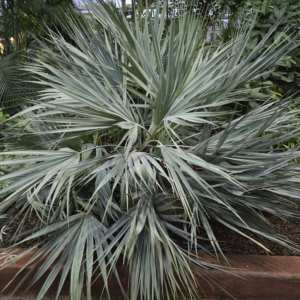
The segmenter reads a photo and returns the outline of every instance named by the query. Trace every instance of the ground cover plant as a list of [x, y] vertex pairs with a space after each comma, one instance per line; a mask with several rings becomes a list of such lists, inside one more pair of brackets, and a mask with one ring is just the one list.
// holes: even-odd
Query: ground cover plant
[[[94, 269], [100, 272], [107, 288], [108, 274], [113, 274], [121, 283], [115, 263], [120, 259], [129, 266], [129, 288], [123, 292], [128, 299], [174, 299], [178, 293], [195, 299], [197, 283], [191, 268], [194, 264], [205, 278], [205, 267], [220, 268], [197, 259], [197, 252], [206, 250], [222, 256], [222, 244], [218, 242], [210, 225], [212, 219], [242, 235], [244, 228], [292, 249], [299, 248], [275, 232], [265, 216], [266, 212], [281, 218], [298, 218], [296, 209], [299, 205], [299, 165], [293, 161], [299, 157], [298, 147], [287, 149], [280, 146], [285, 140], [299, 136], [298, 117], [297, 98], [261, 101], [252, 111], [243, 113], [239, 110], [240, 104], [254, 100], [249, 95], [252, 87], [245, 87], [248, 82], [261, 76], [268, 67], [299, 45], [298, 34], [287, 34], [289, 27], [266, 50], [265, 46], [276, 29], [276, 23], [251, 51], [246, 46], [256, 19], [243, 20], [239, 33], [235, 38], [213, 50], [205, 44], [206, 23], [195, 16], [187, 14], [165, 26], [165, 5], [161, 15], [143, 22], [129, 22], [110, 5], [101, 2], [97, 4], [88, 3], [94, 17], [84, 20], [66, 16], [66, 28], [71, 42], [53, 31], [41, 46], [43, 55], [24, 67], [41, 87], [38, 97], [27, 99], [27, 107], [10, 119], [12, 126], [3, 133], [6, 150], [1, 153], [0, 167], [6, 171], [0, 176], [1, 192], [0, 213], [11, 219], [18, 217], [24, 220], [34, 213], [41, 223], [32, 234], [19, 243], [14, 243], [14, 247], [31, 240], [39, 250], [28, 264], [47, 255], [46, 259], [35, 273], [32, 284], [47, 271], [52, 263], [56, 262], [36, 299], [41, 299], [63, 266], [57, 296], [70, 272], [70, 299], [81, 299], [84, 292], [90, 300]], [[248, 237], [254, 242], [269, 251], [255, 239]], [[20, 286], [27, 277], [20, 277]]]

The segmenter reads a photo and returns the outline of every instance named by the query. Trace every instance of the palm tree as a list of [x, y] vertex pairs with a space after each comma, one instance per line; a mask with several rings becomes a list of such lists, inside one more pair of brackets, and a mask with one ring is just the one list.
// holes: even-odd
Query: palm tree
[[49, 0], [45, 1], [39, 0], [21, 1], [23, 0], [1, 0], [1, 11], [2, 15], [0, 20], [1, 28], [1, 37], [3, 41], [7, 41], [13, 36], [14, 48], [17, 52], [20, 48], [20, 44], [27, 46], [32, 39], [32, 35], [38, 35], [44, 32], [46, 27], [50, 27], [54, 25], [59, 25], [63, 12], [75, 7], [72, 0], [65, 0], [57, 2]]
[[7, 159], [0, 162], [0, 166], [8, 172], [0, 177], [2, 182], [0, 212], [22, 218], [19, 226], [32, 213], [40, 220], [40, 227], [22, 241], [43, 242], [31, 261], [47, 256], [33, 279], [32, 284], [44, 274], [55, 260], [57, 266], [52, 269], [37, 298], [41, 299], [63, 266], [57, 295], [70, 272], [70, 299], [81, 299], [85, 285], [87, 298], [91, 299], [93, 266], [100, 270], [106, 289], [109, 276], [113, 274], [122, 285], [115, 265], [122, 256], [129, 268], [129, 287], [124, 296], [130, 299], [174, 299], [179, 292], [194, 298], [197, 284], [190, 265], [196, 265], [205, 278], [205, 267], [220, 268], [198, 260], [198, 251], [211, 251], [224, 256], [222, 246], [217, 240], [211, 227], [211, 219], [248, 238], [268, 251], [266, 247], [243, 232], [243, 228], [293, 249], [300, 249], [275, 232], [265, 216], [266, 213], [284, 218], [299, 217], [295, 209], [299, 200], [299, 167], [292, 162], [300, 154], [298, 149], [283, 150], [280, 146], [283, 141], [299, 135], [299, 110], [291, 109], [294, 99], [283, 99], [277, 102], [266, 101], [250, 112], [242, 114], [237, 108], [239, 104], [254, 100], [248, 97], [250, 90], [242, 87], [299, 44], [297, 36], [292, 34], [280, 43], [274, 43], [266, 50], [262, 51], [276, 27], [272, 28], [250, 53], [246, 48], [255, 20], [249, 23], [245, 21], [239, 35], [233, 40], [213, 50], [204, 43], [205, 31], [195, 16], [187, 15], [165, 27], [166, 4], [161, 15], [146, 21], [147, 26], [130, 23], [110, 5], [100, 1], [98, 5], [89, 3], [94, 18], [77, 21], [69, 17], [68, 34], [76, 45], [68, 43], [61, 35], [52, 32], [48, 39], [55, 49], [43, 43], [44, 59], [27, 65], [26, 70], [35, 76], [36, 82], [43, 87], [37, 99], [11, 120], [20, 123], [15, 134], [10, 133], [4, 141], [9, 149], [0, 154]]
[[[48, 28], [59, 28], [61, 24], [65, 11], [71, 11], [74, 7], [72, 0], [65, 0], [57, 2], [53, 1], [33, 0], [28, 1], [14, 0], [1, 0], [0, 33], [0, 39], [2, 52], [0, 56], [9, 56], [0, 60], [0, 107], [7, 107], [13, 105], [20, 104], [27, 95], [24, 90], [26, 84], [20, 80], [24, 72], [19, 70], [19, 65], [24, 59], [24, 55], [34, 40], [39, 37], [43, 36]], [[30, 90], [31, 84], [26, 90]], [[28, 75], [24, 76], [28, 79]], [[17, 90], [22, 93], [20, 95]]]

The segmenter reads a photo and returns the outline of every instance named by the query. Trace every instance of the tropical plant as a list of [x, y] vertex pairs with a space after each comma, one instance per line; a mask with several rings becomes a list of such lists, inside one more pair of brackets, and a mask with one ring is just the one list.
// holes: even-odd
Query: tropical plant
[[[11, 108], [21, 105], [25, 99], [32, 98], [35, 94], [40, 88], [30, 81], [31, 74], [21, 69], [22, 64], [20, 57], [17, 53], [12, 53], [1, 58], [0, 59], [0, 107], [2, 107], [5, 113], [3, 114], [12, 113], [16, 110]], [[2, 122], [1, 117], [0, 122]]]
[[17, 93], [16, 91], [19, 87], [15, 84], [19, 74], [20, 72], [17, 67], [15, 63], [16, 57], [17, 56], [12, 54], [0, 59], [0, 103], [2, 106], [5, 102], [9, 102], [15, 97]]
[[[257, 21], [247, 46], [250, 50], [257, 45], [275, 24], [278, 26], [272, 37], [265, 45], [266, 50], [273, 43], [278, 43], [282, 38], [282, 32], [287, 25], [289, 25], [291, 31], [298, 31], [300, 27], [299, 15], [300, 11], [300, 5], [299, 1], [295, 0], [279, 1], [281, 0], [266, 0], [262, 1], [253, 1], [242, 3], [242, 5], [237, 12], [236, 10], [231, 11], [228, 7], [228, 23], [223, 23], [223, 27], [221, 36], [222, 42], [227, 41], [235, 37], [238, 26], [241, 12], [244, 14], [246, 10], [249, 13], [257, 13]], [[300, 75], [299, 71], [300, 61], [300, 48], [296, 47], [289, 54], [284, 56], [272, 65], [260, 80], [262, 82], [266, 80], [271, 81], [274, 85], [273, 90], [282, 94], [291, 93], [296, 93], [299, 91], [300, 83]]]
[[0, 122], [2, 122], [9, 118], [11, 116], [9, 114], [5, 113], [3, 113], [3, 109], [1, 107], [0, 109]]
[[[0, 106], [4, 108], [9, 106], [13, 104], [17, 104], [21, 97], [24, 99], [28, 90], [26, 91], [24, 82], [25, 76], [22, 75], [25, 73], [20, 71], [20, 67], [18, 64], [18, 55], [12, 53], [0, 59]], [[30, 92], [32, 87], [30, 84], [29, 88]]]
[[33, 40], [33, 35], [37, 36], [42, 35], [47, 27], [54, 27], [59, 25], [64, 12], [68, 10], [70, 11], [74, 6], [72, 0], [63, 0], [59, 1], [51, 0], [32, 0], [28, 1], [16, 0], [1, 0], [0, 10], [1, 14], [0, 19], [0, 38], [3, 45], [4, 43], [4, 51], [8, 54], [6, 50], [7, 48], [9, 53], [12, 48], [10, 44], [13, 40], [13, 47], [16, 52], [28, 47], [29, 43]]
[[[81, 299], [86, 284], [86, 296], [91, 299], [92, 276], [95, 269], [99, 270], [108, 291], [108, 278], [112, 273], [122, 285], [115, 265], [120, 258], [129, 266], [129, 289], [123, 296], [131, 299], [174, 299], [178, 292], [197, 298], [197, 282], [191, 267], [195, 264], [206, 278], [206, 267], [219, 268], [199, 260], [196, 255], [200, 251], [210, 251], [224, 255], [211, 227], [211, 219], [248, 238], [268, 251], [265, 246], [245, 233], [245, 229], [295, 250], [299, 248], [274, 231], [266, 215], [271, 214], [282, 218], [299, 217], [296, 210], [299, 200], [299, 165], [292, 163], [299, 155], [299, 148], [285, 149], [274, 147], [285, 140], [299, 135], [298, 110], [288, 108], [294, 100], [290, 98], [264, 102], [248, 113], [242, 114], [234, 108], [236, 103], [254, 101], [248, 97], [251, 88], [237, 88], [262, 75], [264, 70], [299, 45], [296, 34], [286, 35], [283, 30], [281, 40], [264, 49], [276, 28], [276, 24], [252, 50], [246, 48], [255, 20], [250, 25], [245, 21], [237, 37], [211, 51], [205, 44], [205, 32], [196, 16], [185, 15], [165, 29], [166, 4], [161, 14], [141, 27], [138, 22], [130, 23], [110, 5], [101, 2], [97, 4], [88, 3], [94, 17], [78, 22], [69, 16], [67, 28], [72, 44], [68, 42], [60, 35], [50, 32], [47, 44], [41, 44], [45, 55], [42, 61], [37, 60], [26, 67], [26, 71], [34, 74], [37, 83], [43, 87], [37, 99], [13, 118], [23, 123], [14, 136], [11, 132], [3, 140], [10, 150], [0, 153], [12, 159], [0, 161], [0, 166], [14, 166], [14, 170], [0, 177], [0, 182], [10, 182], [1, 192], [0, 212], [10, 215], [18, 213], [21, 219], [33, 214], [41, 221], [38, 229], [22, 241], [31, 241], [40, 248], [24, 268], [35, 260], [46, 257], [35, 272], [31, 285], [48, 271], [50, 265], [56, 262], [36, 299], [41, 299], [63, 266], [57, 296], [70, 273], [70, 299]], [[56, 49], [48, 47], [50, 41]], [[28, 276], [20, 280], [20, 286]]]
[[58, 29], [61, 23], [61, 19], [65, 12], [74, 10], [74, 6], [72, 0], [53, 1], [45, 0], [15, 1], [5, 0], [1, 0], [0, 11], [0, 44], [1, 48], [0, 59], [0, 107], [6, 107], [20, 105], [23, 99], [29, 96], [28, 91], [33, 96], [32, 85], [25, 81], [25, 79], [29, 81], [29, 74], [24, 75], [24, 71], [20, 72], [20, 64], [30, 56], [36, 38], [44, 35], [47, 28]]

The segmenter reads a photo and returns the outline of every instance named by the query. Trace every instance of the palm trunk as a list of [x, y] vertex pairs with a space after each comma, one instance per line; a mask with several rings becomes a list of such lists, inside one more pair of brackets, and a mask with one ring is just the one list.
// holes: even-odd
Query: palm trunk
[[135, 12], [136, 14], [135, 7], [135, 0], [132, 0], [132, 21], [134, 24], [135, 20]]
[[3, 27], [4, 31], [2, 43], [3, 43], [3, 55], [6, 55], [10, 53], [11, 44], [10, 43], [9, 36], [8, 31], [9, 33], [9, 26], [5, 26], [7, 23], [9, 19], [8, 20], [8, 16], [6, 4], [8, 5], [5, 0], [1, 0], [1, 8], [3, 24], [5, 24]]
[[122, 8], [123, 14], [125, 12], [126, 8], [126, 0], [122, 0]]
[[166, 14], [166, 22], [168, 28], [169, 22], [169, 5], [168, 0], [165, 1], [167, 1], [166, 12], [167, 16]]
[[15, 51], [18, 52], [19, 50], [18, 38], [19, 36], [19, 23], [18, 19], [17, 12], [16, 13], [14, 16], [14, 39]]

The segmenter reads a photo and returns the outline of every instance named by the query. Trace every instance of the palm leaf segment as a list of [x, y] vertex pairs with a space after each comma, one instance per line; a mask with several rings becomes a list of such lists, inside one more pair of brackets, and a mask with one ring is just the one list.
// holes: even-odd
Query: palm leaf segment
[[[42, 90], [35, 105], [23, 110], [17, 117], [22, 117], [26, 128], [16, 141], [25, 141], [33, 135], [38, 141], [33, 150], [5, 152], [1, 155], [22, 155], [20, 159], [1, 162], [2, 166], [21, 165], [17, 170], [1, 177], [1, 181], [9, 181], [10, 185], [0, 192], [5, 198], [0, 205], [1, 213], [26, 198], [30, 206], [39, 201], [39, 212], [43, 213], [48, 225], [27, 239], [48, 235], [47, 241], [35, 256], [50, 255], [36, 275], [34, 281], [40, 277], [58, 256], [58, 263], [49, 276], [50, 285], [61, 266], [66, 265], [61, 278], [63, 284], [67, 272], [71, 272], [71, 299], [80, 299], [85, 276], [87, 284], [87, 297], [91, 299], [92, 265], [98, 266], [106, 286], [111, 271], [119, 278], [115, 266], [121, 254], [129, 265], [130, 275], [129, 299], [149, 299], [166, 297], [172, 299], [178, 290], [184, 294], [183, 285], [191, 297], [195, 295], [196, 282], [189, 263], [200, 266], [204, 276], [206, 264], [194, 258], [190, 251], [207, 250], [204, 238], [199, 236], [199, 228], [204, 227], [207, 239], [216, 252], [223, 252], [211, 228], [210, 220], [214, 219], [231, 229], [247, 236], [240, 228], [244, 228], [292, 248], [282, 237], [273, 234], [263, 212], [286, 217], [293, 216], [293, 210], [299, 197], [299, 168], [290, 162], [299, 155], [298, 148], [289, 151], [271, 150], [286, 139], [299, 135], [297, 110], [287, 110], [292, 101], [284, 100], [278, 103], [267, 102], [243, 116], [234, 108], [238, 102], [248, 101], [247, 90], [240, 88], [242, 84], [262, 74], [266, 68], [299, 44], [293, 36], [264, 50], [264, 43], [273, 36], [274, 27], [251, 52], [247, 52], [246, 46], [253, 24], [246, 23], [235, 40], [212, 51], [204, 45], [204, 26], [194, 16], [186, 16], [173, 23], [166, 30], [163, 18], [158, 16], [144, 24], [130, 24], [108, 4], [89, 4], [94, 18], [80, 22], [69, 19], [68, 31], [76, 46], [71, 45], [60, 36], [51, 33], [50, 40], [56, 47], [55, 52], [44, 46], [48, 59], [27, 66], [27, 71], [36, 75], [39, 83], [48, 88]], [[42, 298], [49, 286], [46, 282], [37, 299]]]

